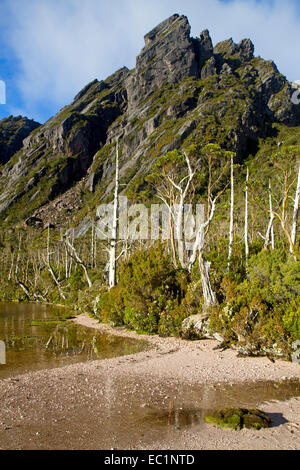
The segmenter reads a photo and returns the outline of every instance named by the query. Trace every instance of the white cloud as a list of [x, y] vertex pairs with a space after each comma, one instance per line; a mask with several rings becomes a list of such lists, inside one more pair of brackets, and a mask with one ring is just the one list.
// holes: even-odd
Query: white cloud
[[256, 54], [275, 61], [282, 72], [292, 81], [300, 77], [299, 51], [300, 35], [299, 20], [293, 0], [272, 0], [258, 1], [235, 0], [224, 3], [219, 0], [164, 0], [113, 0], [108, 4], [103, 0], [2, 0], [2, 13], [5, 9], [8, 20], [6, 24], [6, 40], [20, 61], [21, 72], [18, 76], [16, 86], [24, 99], [24, 107], [29, 114], [41, 119], [46, 116], [49, 108], [58, 109], [69, 102], [82, 87], [94, 78], [103, 79], [125, 64], [130, 68], [135, 65], [135, 57], [143, 45], [143, 35], [158, 23], [175, 12], [187, 15], [192, 26], [192, 34], [196, 37], [205, 27], [210, 30], [214, 43], [232, 36], [235, 42], [249, 36], [256, 45]]

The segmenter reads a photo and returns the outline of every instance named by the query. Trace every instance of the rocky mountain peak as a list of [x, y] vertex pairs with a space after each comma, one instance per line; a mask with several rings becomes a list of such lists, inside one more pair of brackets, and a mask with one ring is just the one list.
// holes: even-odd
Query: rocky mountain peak
[[208, 30], [206, 29], [200, 33], [199, 38], [194, 38], [192, 39], [197, 62], [198, 66], [198, 76], [201, 77], [201, 70], [204, 66], [208, 60], [210, 60], [213, 56], [213, 44]]
[[[292, 87], [273, 62], [254, 56], [254, 46], [250, 39], [244, 39], [237, 44], [231, 38], [219, 43], [214, 47], [208, 29], [203, 30], [197, 38], [190, 37], [191, 27], [186, 17], [175, 14], [161, 23], [145, 35], [145, 45], [136, 60], [136, 68], [130, 71], [125, 66], [104, 80], [94, 80], [83, 88], [75, 97], [71, 104], [61, 109], [59, 113], [29, 135], [38, 124], [32, 123], [12, 150], [1, 162], [1, 131], [3, 144], [6, 150], [10, 144], [10, 136], [20, 136], [18, 129], [19, 121], [0, 122], [0, 222], [5, 219], [9, 223], [32, 215], [46, 221], [49, 214], [49, 204], [64, 208], [61, 212], [53, 210], [53, 224], [65, 223], [65, 215], [85, 204], [80, 195], [86, 191], [97, 194], [93, 203], [110, 199], [114, 186], [114, 160], [115, 142], [118, 137], [122, 151], [120, 170], [123, 191], [135, 200], [139, 193], [148, 193], [144, 176], [149, 173], [156, 159], [170, 150], [184, 148], [191, 143], [202, 145], [206, 143], [217, 143], [229, 150], [235, 151], [240, 161], [257, 152], [259, 140], [269, 136], [274, 124], [296, 126], [300, 125], [300, 109], [291, 102]], [[11, 209], [17, 204], [20, 209], [18, 213]], [[89, 226], [84, 218], [83, 224], [85, 229]]]
[[191, 28], [187, 18], [176, 14], [167, 19], [145, 35], [145, 46], [137, 58], [136, 63], [136, 68], [131, 74], [126, 83], [126, 87], [128, 95], [128, 110], [130, 115], [135, 110], [143, 100], [153, 92], [155, 88], [160, 87], [167, 83], [177, 83], [188, 77], [197, 76], [198, 71], [198, 67], [194, 50], [193, 43], [190, 37], [190, 32]]
[[213, 54], [213, 44], [208, 30], [206, 29], [200, 33], [199, 42], [200, 43], [201, 55], [202, 60], [205, 61], [209, 59]]
[[158, 37], [161, 34], [180, 17], [180, 15], [179, 14], [175, 14], [170, 17], [162, 22], [154, 28], [148, 33], [144, 36], [145, 44], [148, 45], [151, 41], [155, 41]]
[[126, 82], [126, 87], [128, 98], [128, 111], [130, 116], [134, 115], [144, 101], [158, 88], [167, 84], [176, 84], [189, 77], [204, 78], [220, 73], [229, 73], [244, 63], [254, 58], [254, 46], [250, 39], [244, 39], [237, 44], [231, 38], [219, 43], [214, 47], [208, 29], [203, 30], [197, 38], [190, 37], [191, 28], [187, 17], [174, 14], [157, 26], [144, 36], [145, 45], [136, 60], [136, 67], [131, 73]]

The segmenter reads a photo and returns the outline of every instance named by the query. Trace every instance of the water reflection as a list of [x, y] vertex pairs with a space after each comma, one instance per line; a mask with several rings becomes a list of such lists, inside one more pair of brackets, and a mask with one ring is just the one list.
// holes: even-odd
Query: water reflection
[[6, 365], [0, 365], [0, 379], [34, 370], [57, 367], [73, 363], [107, 358], [137, 353], [147, 348], [148, 344], [143, 341], [139, 341], [129, 338], [125, 338], [108, 335], [76, 324], [70, 321], [60, 322], [68, 316], [68, 310], [48, 305], [0, 303], [0, 340], [5, 341], [7, 354]]
[[[231, 385], [227, 384], [205, 385], [194, 386], [190, 387], [182, 386], [175, 391], [170, 391], [170, 398], [167, 404], [163, 408], [150, 406], [146, 407], [140, 411], [139, 420], [156, 428], [172, 429], [190, 428], [204, 422], [205, 415], [219, 409], [228, 407], [253, 408], [259, 406], [262, 402], [283, 401], [300, 396], [300, 383], [299, 379], [290, 379], [292, 380], [272, 381], [253, 382]], [[273, 425], [279, 425], [285, 422], [282, 416], [273, 416]], [[176, 398], [172, 397], [172, 393], [176, 395]]]

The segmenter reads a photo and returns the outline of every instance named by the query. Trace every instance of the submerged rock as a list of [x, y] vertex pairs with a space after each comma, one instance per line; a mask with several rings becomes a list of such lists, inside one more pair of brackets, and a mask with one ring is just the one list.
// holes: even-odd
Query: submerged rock
[[214, 425], [220, 428], [227, 429], [240, 430], [244, 428], [258, 430], [268, 428], [271, 426], [271, 420], [269, 416], [261, 410], [255, 409], [250, 410], [238, 408], [229, 409], [225, 408], [225, 409], [215, 411], [214, 413], [205, 417], [206, 422]]

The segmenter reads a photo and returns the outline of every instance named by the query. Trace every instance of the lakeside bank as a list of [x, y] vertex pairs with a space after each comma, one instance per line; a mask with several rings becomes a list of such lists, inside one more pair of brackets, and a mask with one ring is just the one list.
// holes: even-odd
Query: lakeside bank
[[[268, 358], [239, 358], [234, 350], [214, 350], [218, 343], [214, 341], [200, 341], [190, 342], [175, 338], [141, 335], [121, 329], [113, 329], [107, 325], [102, 325], [85, 315], [80, 315], [74, 321], [84, 326], [112, 334], [147, 340], [150, 348], [138, 354], [99, 361], [80, 363], [56, 369], [39, 371], [0, 381], [0, 447], [6, 449], [224, 449], [300, 449], [300, 365], [282, 361], [271, 362]], [[228, 404], [258, 406], [271, 415], [275, 427], [257, 432], [245, 430], [240, 432], [219, 430], [203, 422], [206, 410]], [[295, 379], [294, 391], [281, 393], [279, 387], [291, 379]]]

